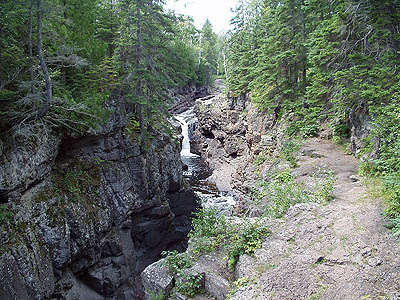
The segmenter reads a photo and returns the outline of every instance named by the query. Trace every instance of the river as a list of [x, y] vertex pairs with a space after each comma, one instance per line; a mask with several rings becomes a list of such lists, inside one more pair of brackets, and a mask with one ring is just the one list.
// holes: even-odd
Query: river
[[175, 116], [181, 125], [183, 138], [182, 142], [181, 159], [188, 169], [184, 171], [184, 177], [189, 182], [193, 189], [202, 201], [202, 206], [206, 208], [214, 208], [219, 212], [223, 214], [229, 215], [236, 203], [234, 195], [230, 192], [223, 192], [218, 190], [215, 184], [206, 179], [213, 173], [209, 169], [206, 161], [199, 155], [191, 153], [190, 146], [190, 129], [196, 121], [196, 116], [192, 108], [182, 113]]

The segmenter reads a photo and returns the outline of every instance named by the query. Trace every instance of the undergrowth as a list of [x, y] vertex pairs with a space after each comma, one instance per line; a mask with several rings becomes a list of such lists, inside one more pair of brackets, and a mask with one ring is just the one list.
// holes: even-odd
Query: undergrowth
[[203, 287], [203, 279], [201, 275], [192, 273], [190, 268], [199, 256], [203, 254], [209, 253], [221, 248], [226, 252], [226, 258], [229, 269], [233, 272], [241, 254], [247, 254], [252, 255], [256, 249], [261, 247], [263, 238], [269, 235], [270, 231], [259, 221], [253, 223], [245, 221], [239, 224], [233, 223], [223, 215], [219, 215], [215, 209], [202, 209], [197, 213], [192, 225], [193, 228], [189, 235], [191, 243], [188, 251], [183, 253], [178, 253], [177, 251], [163, 252], [165, 259], [164, 264], [172, 276], [174, 276], [176, 284], [175, 289], [178, 292], [188, 297], [192, 297], [196, 294], [204, 292]]
[[301, 184], [296, 182], [289, 169], [274, 174], [270, 180], [260, 178], [257, 185], [253, 190], [252, 197], [258, 205], [263, 207], [265, 211], [265, 215], [277, 218], [281, 218], [286, 214], [290, 207], [296, 204], [309, 202], [326, 203], [330, 201], [334, 198], [334, 184], [336, 181], [336, 176], [332, 171], [326, 170], [320, 170], [312, 176], [313, 180], [313, 191], [306, 190]]
[[290, 166], [293, 168], [297, 167], [297, 154], [300, 149], [302, 145], [299, 141], [291, 139], [283, 143], [280, 154], [280, 158], [289, 162]]

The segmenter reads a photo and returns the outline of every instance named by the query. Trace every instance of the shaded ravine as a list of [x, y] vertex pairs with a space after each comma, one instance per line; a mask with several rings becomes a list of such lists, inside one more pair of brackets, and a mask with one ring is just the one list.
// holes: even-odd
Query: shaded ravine
[[202, 207], [213, 207], [218, 211], [225, 214], [230, 214], [231, 211], [236, 203], [233, 190], [228, 192], [219, 190], [216, 185], [207, 180], [208, 177], [212, 175], [212, 173], [208, 166], [207, 162], [199, 155], [191, 153], [190, 148], [190, 127], [195, 125], [196, 116], [192, 108], [184, 112], [175, 116], [181, 125], [183, 138], [182, 143], [181, 158], [185, 166], [184, 176], [188, 181], [197, 195], [198, 195], [202, 202]]

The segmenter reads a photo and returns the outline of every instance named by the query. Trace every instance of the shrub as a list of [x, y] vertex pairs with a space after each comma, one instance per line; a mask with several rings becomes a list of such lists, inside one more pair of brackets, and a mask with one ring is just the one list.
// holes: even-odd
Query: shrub
[[297, 165], [297, 158], [296, 156], [301, 147], [300, 143], [292, 139], [287, 141], [282, 145], [281, 152], [281, 158], [289, 162], [290, 166], [294, 169]]
[[233, 283], [233, 287], [229, 292], [227, 296], [227, 299], [229, 299], [233, 297], [236, 293], [237, 291], [243, 287], [247, 286], [249, 282], [250, 281], [248, 277], [242, 277], [238, 279]]
[[195, 217], [192, 221], [192, 229], [188, 237], [215, 237], [226, 232], [227, 223], [224, 215], [218, 215], [216, 209], [211, 208], [209, 209], [203, 209], [196, 213]]
[[185, 253], [179, 253], [179, 252], [175, 250], [173, 251], [163, 251], [161, 254], [166, 257], [165, 258], [164, 264], [168, 269], [169, 272], [174, 276], [175, 276], [180, 273], [183, 269], [189, 268], [193, 266], [193, 260], [188, 253], [184, 252]]
[[193, 298], [195, 295], [204, 293], [205, 292], [203, 288], [202, 287], [203, 276], [202, 274], [198, 275], [190, 274], [181, 274], [181, 276], [177, 279], [176, 284], [176, 291], [188, 297]]
[[244, 254], [253, 254], [256, 249], [261, 248], [262, 244], [262, 238], [270, 234], [270, 232], [268, 228], [258, 222], [252, 224], [238, 225], [233, 226], [232, 230], [228, 237], [229, 242], [227, 247], [228, 249], [228, 265], [229, 269], [233, 271], [240, 256]]

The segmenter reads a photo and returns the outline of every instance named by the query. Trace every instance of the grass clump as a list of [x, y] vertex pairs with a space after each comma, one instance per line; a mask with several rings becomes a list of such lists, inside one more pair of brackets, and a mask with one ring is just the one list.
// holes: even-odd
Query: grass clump
[[255, 199], [259, 206], [263, 206], [265, 210], [265, 215], [271, 216], [274, 218], [281, 218], [286, 214], [290, 207], [299, 203], [314, 202], [319, 203], [321, 202], [326, 203], [330, 201], [334, 198], [334, 185], [336, 181], [336, 177], [333, 171], [319, 171], [322, 178], [317, 180], [316, 174], [314, 174], [314, 181], [312, 191], [306, 190], [300, 183], [296, 182], [289, 169], [274, 174], [270, 180], [259, 180], [257, 188], [254, 189], [252, 197]]
[[379, 170], [376, 162], [368, 161], [360, 164], [359, 174], [364, 177], [364, 182], [366, 185], [369, 196], [374, 199], [382, 198], [384, 205], [384, 214], [389, 219], [390, 227], [396, 237], [400, 238], [400, 171], [386, 173]]
[[321, 180], [316, 183], [316, 189], [315, 194], [317, 198], [318, 199], [324, 203], [328, 203], [330, 201], [334, 199], [334, 185], [337, 179], [335, 174], [334, 171], [330, 170], [320, 170], [320, 172], [323, 178]]
[[267, 159], [267, 158], [264, 153], [259, 153], [255, 159], [255, 164], [258, 166], [262, 165]]

